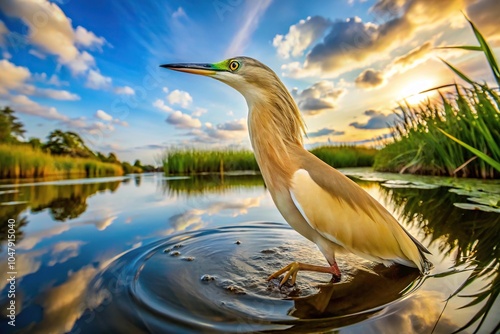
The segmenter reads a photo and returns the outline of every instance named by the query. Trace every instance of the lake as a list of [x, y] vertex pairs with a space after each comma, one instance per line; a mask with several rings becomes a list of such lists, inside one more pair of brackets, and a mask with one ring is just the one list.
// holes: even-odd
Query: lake
[[343, 274], [340, 283], [330, 283], [328, 274], [299, 272], [296, 285], [279, 287], [277, 280], [267, 281], [268, 275], [294, 260], [323, 265], [327, 263], [316, 247], [289, 227], [276, 209], [260, 176], [250, 173], [168, 178], [158, 173], [93, 179], [2, 181], [0, 185], [1, 248], [0, 261], [2, 276], [0, 303], [3, 315], [0, 324], [0, 333], [13, 333], [188, 332], [294, 332], [301, 333], [337, 330], [342, 333], [450, 333], [454, 331], [488, 333], [500, 330], [499, 271], [500, 246], [500, 182], [412, 176], [375, 173], [368, 169], [344, 169], [343, 171], [380, 202], [420, 241], [432, 252], [429, 258], [434, 266], [428, 275], [422, 276], [414, 270], [400, 266], [383, 267], [349, 254], [338, 255], [338, 262]]

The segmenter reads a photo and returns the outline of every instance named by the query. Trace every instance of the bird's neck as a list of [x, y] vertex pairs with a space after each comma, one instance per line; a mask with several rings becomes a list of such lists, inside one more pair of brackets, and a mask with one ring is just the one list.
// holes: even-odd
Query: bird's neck
[[287, 95], [282, 96], [276, 95], [277, 98], [270, 102], [263, 100], [253, 103], [249, 106], [248, 125], [250, 137], [253, 149], [262, 174], [267, 185], [271, 189], [278, 189], [287, 186], [292, 176], [296, 169], [297, 162], [295, 158], [299, 150], [303, 150], [303, 145], [302, 136], [304, 129], [304, 124], [299, 111], [292, 97], [286, 92]]

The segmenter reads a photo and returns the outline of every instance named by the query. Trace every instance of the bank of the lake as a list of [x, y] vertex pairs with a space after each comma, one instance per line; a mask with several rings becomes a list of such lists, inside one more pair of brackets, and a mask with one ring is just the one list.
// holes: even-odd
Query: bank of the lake
[[108, 163], [93, 159], [87, 158], [77, 158], [66, 156], [55, 156], [33, 148], [28, 145], [18, 145], [0, 144], [0, 178], [33, 178], [53, 176], [66, 177], [75, 176], [90, 177], [113, 176], [119, 176], [124, 174], [124, 170], [120, 164]]

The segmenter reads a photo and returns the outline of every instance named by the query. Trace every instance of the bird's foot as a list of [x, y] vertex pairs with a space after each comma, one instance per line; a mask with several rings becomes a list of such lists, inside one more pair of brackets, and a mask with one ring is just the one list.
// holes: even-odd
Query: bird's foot
[[332, 280], [339, 281], [341, 276], [340, 270], [336, 263], [330, 267], [307, 264], [299, 262], [293, 262], [288, 265], [277, 271], [268, 277], [269, 282], [271, 279], [278, 278], [281, 274], [285, 273], [279, 285], [280, 287], [284, 285], [291, 276], [291, 285], [294, 285], [295, 283], [298, 271], [302, 270], [313, 271], [332, 274], [333, 276]]
[[290, 278], [290, 275], [292, 277], [291, 284], [294, 285], [295, 283], [297, 274], [300, 269], [300, 263], [298, 262], [293, 262], [288, 265], [277, 271], [271, 275], [269, 276], [267, 280], [270, 281], [271, 279], [278, 278], [281, 274], [285, 273], [285, 274], [279, 285], [280, 287], [284, 285], [286, 281]]

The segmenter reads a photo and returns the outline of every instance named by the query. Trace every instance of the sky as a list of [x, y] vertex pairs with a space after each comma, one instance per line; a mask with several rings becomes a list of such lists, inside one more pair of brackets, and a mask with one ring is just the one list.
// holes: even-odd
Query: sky
[[27, 139], [31, 137], [45, 138], [54, 128], [79, 133], [91, 149], [105, 153], [115, 152], [120, 160], [153, 164], [165, 149], [180, 147], [221, 148], [250, 148], [246, 125], [247, 106], [243, 97], [230, 87], [212, 79], [163, 69], [158, 65], [177, 62], [213, 63], [235, 56], [250, 56], [266, 64], [278, 74], [297, 102], [307, 125], [306, 147], [324, 144], [372, 144], [389, 133], [388, 124], [395, 120], [394, 109], [404, 98], [413, 104], [432, 97], [432, 93], [415, 95], [424, 90], [459, 80], [439, 59], [445, 59], [475, 79], [492, 83], [492, 76], [482, 55], [476, 52], [436, 49], [440, 45], [477, 45], [463, 12], [473, 20], [498, 54], [500, 43], [500, 3], [496, 0], [343, 0], [327, 1], [229, 0], [195, 1], [126, 0], [118, 1], [86, 0], [1, 0], [0, 5], [0, 107], [10, 106], [25, 125]]

